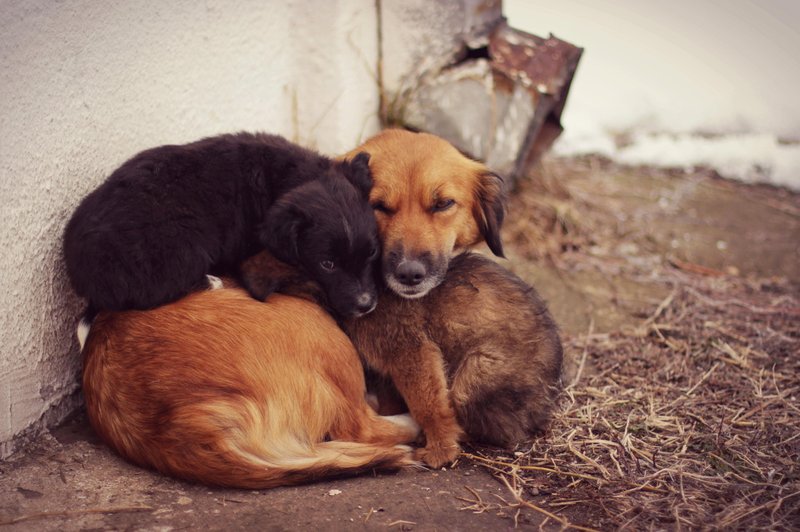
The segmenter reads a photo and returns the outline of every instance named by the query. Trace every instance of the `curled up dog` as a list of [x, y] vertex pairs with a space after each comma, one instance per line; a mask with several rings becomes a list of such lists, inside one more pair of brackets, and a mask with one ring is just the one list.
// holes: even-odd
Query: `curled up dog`
[[366, 404], [363, 368], [354, 347], [330, 316], [315, 304], [275, 293], [265, 304], [252, 299], [242, 289], [224, 288], [193, 293], [179, 301], [147, 311], [101, 312], [96, 317], [84, 348], [83, 388], [88, 416], [94, 429], [111, 448], [131, 462], [182, 479], [220, 486], [257, 489], [302, 483], [375, 469], [393, 469], [414, 464], [408, 444], [416, 438], [419, 430], [408, 416], [379, 416]]

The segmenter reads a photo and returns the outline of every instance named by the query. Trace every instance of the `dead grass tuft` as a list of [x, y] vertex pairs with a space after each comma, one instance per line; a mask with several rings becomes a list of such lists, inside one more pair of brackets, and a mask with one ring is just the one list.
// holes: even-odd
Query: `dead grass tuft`
[[[559, 166], [550, 163], [544, 171], [540, 171], [536, 178], [522, 180], [518, 183], [510, 201], [509, 210], [512, 215], [505, 221], [503, 238], [516, 248], [522, 250], [524, 258], [533, 260], [545, 258], [554, 259], [562, 252], [582, 248], [593, 243], [588, 231], [584, 229], [584, 221], [580, 213], [580, 201], [561, 184]], [[525, 216], [514, 216], [519, 213], [525, 213]]]

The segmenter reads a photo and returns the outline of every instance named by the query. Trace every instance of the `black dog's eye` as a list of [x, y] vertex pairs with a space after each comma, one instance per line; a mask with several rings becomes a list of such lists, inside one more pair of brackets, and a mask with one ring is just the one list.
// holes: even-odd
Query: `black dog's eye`
[[381, 201], [377, 201], [372, 204], [372, 208], [376, 211], [383, 212], [381, 213], [388, 214], [392, 214], [392, 210], [388, 208], [385, 203]]
[[368, 258], [370, 260], [376, 258], [379, 252], [379, 250], [377, 247], [373, 247], [370, 251]]
[[431, 208], [431, 212], [439, 212], [444, 211], [450, 208], [455, 205], [455, 201], [451, 199], [438, 199]]
[[324, 270], [330, 272], [331, 272], [335, 270], [335, 265], [333, 261], [327, 260], [325, 260], [320, 262], [320, 267]]

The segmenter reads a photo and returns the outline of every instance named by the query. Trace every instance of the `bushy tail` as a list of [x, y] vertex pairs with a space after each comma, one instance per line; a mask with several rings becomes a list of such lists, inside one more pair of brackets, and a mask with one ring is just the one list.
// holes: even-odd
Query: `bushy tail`
[[[397, 443], [411, 440], [417, 429], [403, 426], [396, 420], [375, 416], [371, 421], [372, 441], [388, 441], [392, 443], [370, 443], [342, 440], [312, 442], [300, 427], [277, 429], [252, 401], [239, 398], [188, 406], [172, 422], [172, 436], [158, 442], [131, 446], [126, 449], [116, 446], [118, 451], [139, 463], [153, 467], [173, 476], [219, 486], [258, 489], [306, 483], [325, 478], [354, 475], [374, 469], [392, 470], [418, 464], [412, 459], [412, 448]], [[115, 442], [124, 442], [123, 438], [110, 438]]]
[[302, 455], [264, 458], [243, 451], [235, 452], [219, 458], [228, 462], [229, 472], [217, 469], [220, 475], [211, 475], [202, 479], [204, 482], [233, 487], [259, 489], [306, 483], [323, 479], [354, 475], [372, 470], [396, 470], [402, 467], [416, 464], [411, 455], [411, 448], [405, 445], [385, 446], [345, 441], [328, 441], [317, 444]]

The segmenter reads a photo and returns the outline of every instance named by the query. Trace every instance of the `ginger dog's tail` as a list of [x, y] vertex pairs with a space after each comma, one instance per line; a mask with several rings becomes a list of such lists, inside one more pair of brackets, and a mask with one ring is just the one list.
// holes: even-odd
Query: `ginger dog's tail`
[[[394, 470], [415, 464], [410, 447], [396, 442], [412, 440], [420, 429], [408, 415], [394, 416], [379, 416], [366, 408], [356, 415], [361, 418], [359, 423], [369, 431], [369, 442], [340, 439], [313, 443], [304, 433], [276, 428], [270, 421], [269, 409], [241, 396], [182, 407], [172, 419], [170, 433], [180, 436], [179, 440], [161, 439], [151, 447], [116, 445], [120, 453], [136, 462], [152, 466], [168, 474], [182, 478], [227, 487], [258, 489], [306, 483], [325, 478], [353, 475], [371, 470]], [[114, 419], [100, 425], [107, 429], [114, 425]], [[109, 438], [114, 445], [125, 440]]]
[[223, 486], [242, 488], [259, 489], [307, 483], [323, 479], [350, 476], [373, 470], [394, 470], [416, 464], [412, 457], [410, 447], [403, 445], [386, 446], [348, 441], [329, 441], [303, 448], [298, 454], [279, 456], [260, 456], [248, 451], [238, 450], [225, 455], [217, 455], [216, 465], [207, 463], [202, 467], [207, 471], [196, 473], [197, 465], [179, 475], [189, 479], [197, 473], [198, 480]]

